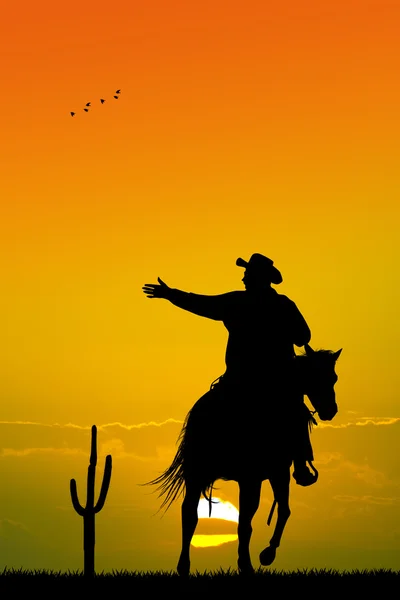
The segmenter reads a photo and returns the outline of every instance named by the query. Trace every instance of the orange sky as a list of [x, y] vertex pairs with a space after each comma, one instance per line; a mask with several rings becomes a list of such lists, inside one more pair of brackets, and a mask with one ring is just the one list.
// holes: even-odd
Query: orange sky
[[[322, 477], [309, 491], [293, 488], [294, 508], [277, 569], [325, 563], [332, 568], [355, 565], [394, 567], [399, 549], [399, 531], [398, 406], [399, 207], [399, 5], [389, 1], [288, 2], [141, 2], [31, 3], [24, 0], [4, 6], [0, 26], [2, 68], [0, 173], [3, 188], [0, 227], [2, 346], [0, 350], [2, 409], [0, 417], [0, 536], [6, 541], [0, 565], [67, 569], [80, 567], [81, 524], [70, 503], [67, 489], [70, 476], [83, 485], [88, 455], [88, 426], [104, 426], [102, 444], [113, 449], [115, 469], [109, 499], [99, 520], [101, 568], [174, 569], [180, 539], [178, 506], [160, 522], [151, 518], [158, 502], [142, 494], [136, 483], [162, 470], [172, 458], [180, 423], [193, 403], [223, 370], [226, 333], [222, 325], [184, 313], [169, 304], [145, 299], [140, 286], [161, 276], [171, 287], [211, 294], [242, 288], [235, 258], [260, 252], [272, 257], [285, 278], [278, 290], [295, 300], [310, 325], [314, 346], [344, 350], [337, 368], [339, 413], [332, 428], [320, 428], [313, 437]], [[229, 543], [213, 549], [195, 549], [195, 569], [235, 565], [236, 545]], [[267, 491], [254, 545], [263, 543], [270, 498]], [[235, 485], [223, 484], [221, 495], [237, 506]], [[319, 525], [310, 542], [310, 519]], [[56, 525], [69, 541], [53, 535]], [[131, 531], [129, 540], [116, 533]]]

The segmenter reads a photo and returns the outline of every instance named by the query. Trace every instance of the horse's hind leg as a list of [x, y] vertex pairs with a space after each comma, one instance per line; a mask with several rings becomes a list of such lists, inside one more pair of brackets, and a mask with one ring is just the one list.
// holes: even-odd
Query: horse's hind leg
[[180, 576], [185, 576], [189, 575], [190, 569], [190, 546], [198, 521], [198, 508], [201, 492], [200, 486], [186, 481], [186, 488], [184, 500], [183, 500], [181, 509], [182, 535], [182, 547], [180, 556], [177, 567], [177, 571]]
[[261, 552], [259, 557], [260, 563], [264, 566], [269, 566], [274, 561], [276, 554], [276, 550], [279, 546], [284, 529], [291, 512], [289, 506], [290, 469], [287, 469], [278, 474], [274, 475], [270, 477], [270, 482], [277, 505], [277, 520], [273, 535], [270, 541], [270, 545]]
[[252, 520], [258, 508], [260, 499], [261, 487], [262, 482], [257, 480], [246, 481], [239, 481], [239, 511], [238, 534], [238, 568], [240, 572], [246, 574], [254, 572], [250, 555], [250, 541], [252, 533]]

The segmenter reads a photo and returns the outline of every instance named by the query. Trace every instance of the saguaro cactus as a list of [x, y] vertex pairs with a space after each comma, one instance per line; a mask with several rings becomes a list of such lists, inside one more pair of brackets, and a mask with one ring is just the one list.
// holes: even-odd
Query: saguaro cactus
[[108, 491], [111, 477], [112, 467], [112, 459], [111, 455], [107, 455], [105, 463], [105, 468], [99, 497], [97, 503], [94, 505], [95, 483], [95, 479], [97, 460], [97, 427], [93, 425], [92, 430], [90, 462], [89, 463], [87, 481], [87, 499], [85, 508], [79, 502], [77, 492], [77, 487], [75, 479], [71, 479], [70, 484], [70, 490], [72, 503], [75, 510], [79, 515], [83, 517], [84, 531], [83, 537], [84, 543], [84, 575], [88, 577], [94, 576], [95, 572], [94, 562], [95, 540], [95, 515], [100, 512], [104, 505]]

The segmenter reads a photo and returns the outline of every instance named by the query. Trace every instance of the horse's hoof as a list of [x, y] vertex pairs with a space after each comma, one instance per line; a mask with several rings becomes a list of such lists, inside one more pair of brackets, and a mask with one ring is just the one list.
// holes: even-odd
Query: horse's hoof
[[276, 555], [276, 548], [271, 546], [269, 546], [262, 551], [259, 556], [259, 559], [262, 566], [268, 566], [272, 564], [275, 559]]
[[242, 563], [238, 560], [238, 570], [240, 575], [249, 576], [254, 575], [254, 569], [252, 565], [248, 563]]
[[190, 572], [190, 562], [180, 560], [178, 563], [177, 568], [177, 572], [180, 577], [188, 577]]

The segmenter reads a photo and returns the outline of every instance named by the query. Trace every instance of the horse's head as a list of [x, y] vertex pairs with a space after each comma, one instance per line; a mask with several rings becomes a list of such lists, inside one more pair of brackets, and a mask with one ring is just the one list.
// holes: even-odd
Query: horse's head
[[314, 350], [306, 343], [304, 357], [302, 363], [305, 369], [302, 371], [303, 391], [308, 397], [320, 419], [324, 421], [331, 421], [336, 414], [338, 410], [335, 393], [334, 386], [338, 379], [335, 369], [336, 362], [342, 352], [342, 348], [336, 352], [328, 350]]

